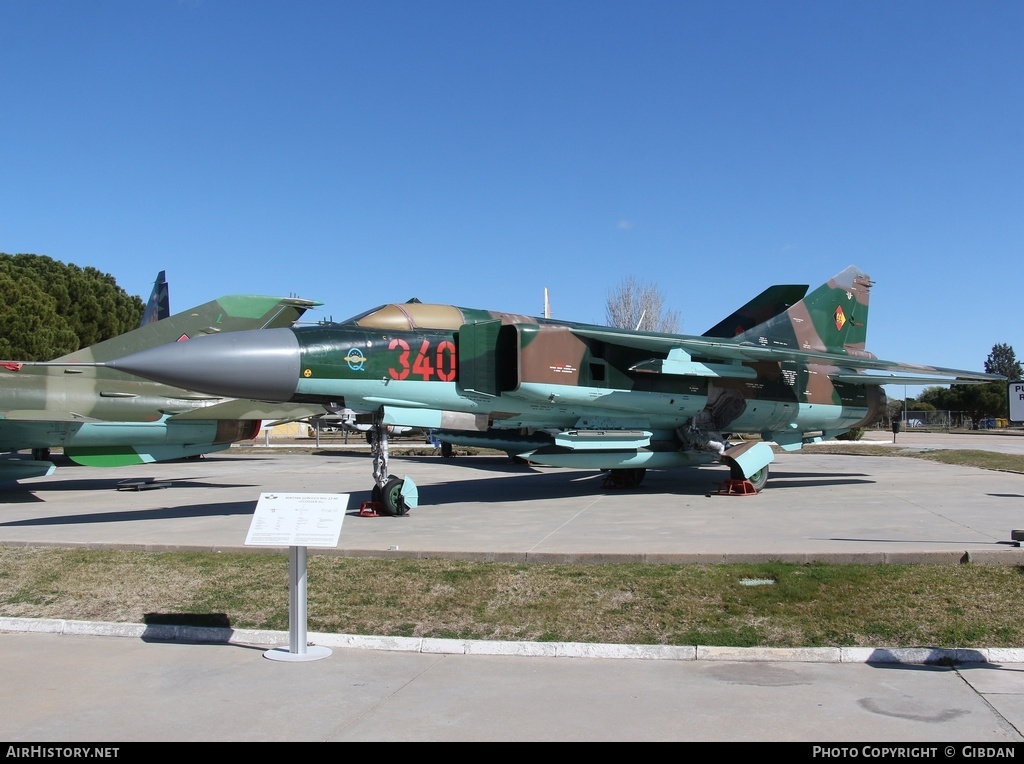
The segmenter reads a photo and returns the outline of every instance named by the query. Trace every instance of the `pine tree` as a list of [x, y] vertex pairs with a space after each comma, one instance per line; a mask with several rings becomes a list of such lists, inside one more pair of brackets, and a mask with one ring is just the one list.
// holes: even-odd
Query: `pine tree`
[[48, 360], [118, 335], [137, 327], [144, 308], [141, 298], [129, 295], [117, 285], [113, 277], [91, 267], [81, 268], [73, 264], [65, 264], [45, 256], [30, 254], [0, 254], [0, 357], [6, 360], [33, 361]]
[[999, 343], [994, 345], [984, 365], [985, 371], [989, 373], [1001, 374], [1011, 381], [1020, 380], [1024, 374], [1021, 363], [1017, 361], [1013, 347], [1007, 344]]

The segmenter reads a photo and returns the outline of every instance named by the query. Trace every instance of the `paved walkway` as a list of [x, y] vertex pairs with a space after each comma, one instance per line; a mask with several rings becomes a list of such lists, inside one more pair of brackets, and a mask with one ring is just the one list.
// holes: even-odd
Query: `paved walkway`
[[[857, 561], [1017, 561], [1020, 551], [1011, 541], [1012, 530], [1024, 527], [1024, 475], [945, 465], [918, 459], [827, 455], [810, 450], [777, 456], [767, 490], [752, 497], [721, 496], [716, 491], [727, 473], [720, 467], [650, 472], [639, 490], [603, 489], [603, 473], [511, 465], [503, 457], [396, 457], [391, 472], [416, 479], [422, 505], [402, 518], [362, 518], [354, 513], [369, 496], [371, 463], [368, 454], [328, 450], [294, 455], [268, 449], [252, 455], [212, 455], [200, 461], [105, 469], [61, 467], [53, 477], [27, 480], [0, 494], [0, 542], [147, 548], [242, 549], [256, 501], [262, 491], [349, 493], [351, 514], [344, 525], [338, 553], [531, 561], [734, 561], [767, 559]], [[1024, 437], [962, 436], [951, 441], [972, 448], [1024, 447]], [[143, 478], [169, 481], [169, 488], [138, 491], [116, 489], [121, 481]], [[942, 448], [951, 438], [900, 435], [900, 446]]]
[[323, 660], [295, 664], [266, 660], [263, 647], [147, 641], [143, 639], [18, 633], [0, 634], [5, 692], [0, 697], [0, 737], [12, 744], [19, 742], [242, 741], [468, 741], [615, 740], [804, 741], [810, 743], [924, 743], [960, 749], [965, 742], [1019, 748], [1024, 719], [1024, 664], [968, 664], [953, 669], [918, 665], [771, 661], [602, 659], [430, 653], [338, 648]]

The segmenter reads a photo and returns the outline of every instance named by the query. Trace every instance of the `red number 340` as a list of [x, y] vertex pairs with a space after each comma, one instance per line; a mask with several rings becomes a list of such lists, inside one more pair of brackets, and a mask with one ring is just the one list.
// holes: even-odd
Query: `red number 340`
[[439, 381], [452, 382], [456, 375], [456, 356], [454, 343], [445, 339], [435, 346], [432, 360], [429, 340], [424, 339], [414, 360], [410, 366], [411, 349], [408, 342], [401, 338], [393, 338], [388, 346], [391, 351], [399, 348], [398, 367], [391, 367], [388, 372], [393, 380], [405, 380], [411, 376], [428, 381], [435, 375]]

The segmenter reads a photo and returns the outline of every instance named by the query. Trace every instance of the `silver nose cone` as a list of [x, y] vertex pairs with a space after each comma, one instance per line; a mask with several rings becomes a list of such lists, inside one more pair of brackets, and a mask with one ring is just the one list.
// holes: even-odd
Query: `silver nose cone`
[[289, 401], [294, 394], [299, 375], [301, 353], [296, 335], [288, 328], [231, 332], [219, 335], [207, 336], [151, 348], [108, 362], [104, 366], [168, 385], [218, 396], [279, 402]]

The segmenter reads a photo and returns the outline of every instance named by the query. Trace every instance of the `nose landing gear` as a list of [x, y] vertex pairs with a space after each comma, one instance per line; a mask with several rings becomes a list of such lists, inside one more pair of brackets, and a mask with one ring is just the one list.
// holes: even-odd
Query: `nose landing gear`
[[388, 469], [389, 456], [388, 447], [388, 428], [383, 423], [383, 410], [375, 413], [372, 432], [371, 449], [373, 461], [374, 486], [371, 493], [373, 507], [380, 514], [391, 516], [402, 516], [418, 505], [418, 490], [414, 482], [409, 478], [390, 477]]

